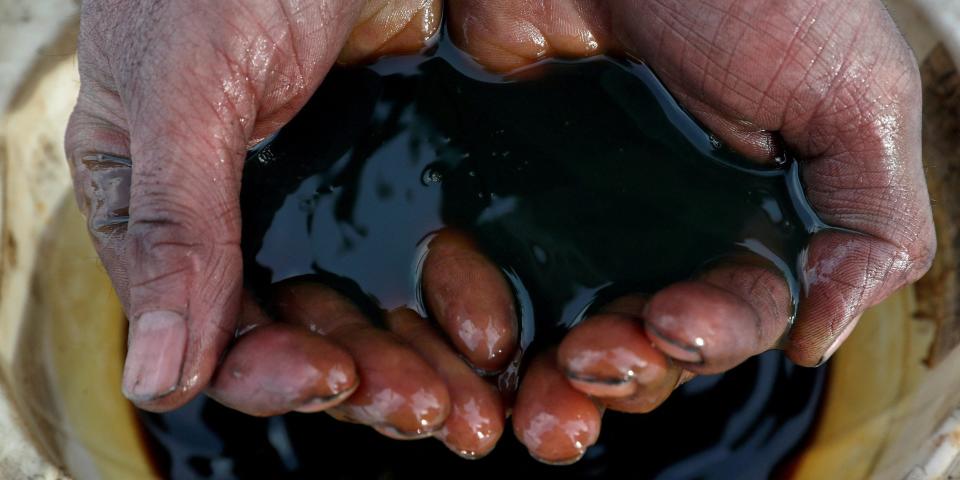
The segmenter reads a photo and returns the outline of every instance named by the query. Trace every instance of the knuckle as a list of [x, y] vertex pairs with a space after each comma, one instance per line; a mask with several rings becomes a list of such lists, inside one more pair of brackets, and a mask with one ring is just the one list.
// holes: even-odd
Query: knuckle
[[145, 246], [162, 247], [168, 246], [196, 248], [207, 244], [224, 243], [239, 243], [239, 207], [222, 202], [215, 202], [208, 200], [209, 195], [198, 191], [158, 182], [141, 184], [135, 189], [129, 228], [130, 234], [141, 240]]
[[[150, 189], [140, 193], [136, 210], [132, 210], [126, 236], [132, 270], [130, 289], [132, 299], [204, 298], [216, 302], [230, 295], [232, 282], [239, 279], [240, 257], [239, 234], [230, 230], [238, 230], [238, 224], [233, 228], [215, 227], [220, 222], [210, 222], [203, 211], [197, 209], [189, 196], [184, 196], [182, 191], [167, 189]], [[186, 288], [197, 289], [188, 294]]]
[[[165, 264], [168, 259], [183, 259], [191, 257], [204, 247], [203, 238], [197, 234], [189, 214], [182, 209], [175, 206], [166, 205], [150, 207], [147, 212], [139, 211], [134, 220], [129, 224], [127, 234], [135, 259], [144, 265]], [[160, 272], [147, 275], [149, 277], [168, 272]]]
[[[190, 155], [177, 149], [167, 150], [153, 156], [165, 157], [138, 165], [135, 158], [131, 191], [131, 209], [132, 223], [155, 219], [159, 224], [181, 225], [208, 236], [214, 241], [223, 242], [238, 240], [240, 218], [238, 194], [239, 181], [227, 167], [197, 163], [193, 160], [196, 155]], [[164, 149], [164, 145], [156, 145], [156, 149]]]

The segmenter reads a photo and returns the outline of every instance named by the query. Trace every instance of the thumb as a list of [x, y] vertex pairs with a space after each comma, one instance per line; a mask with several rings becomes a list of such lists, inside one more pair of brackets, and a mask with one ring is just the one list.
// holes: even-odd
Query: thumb
[[[132, 171], [126, 246], [130, 329], [123, 383], [124, 394], [136, 402], [175, 406], [190, 397], [207, 383], [222, 352], [233, 335], [242, 285], [242, 264], [240, 244], [239, 184], [247, 136], [235, 123], [214, 112], [202, 112], [203, 98], [194, 98], [190, 103], [201, 106], [185, 118], [167, 105], [151, 101], [143, 107], [150, 117], [131, 123], [130, 144]], [[173, 97], [172, 104], [189, 100]], [[172, 98], [165, 91], [157, 97]], [[190, 94], [203, 97], [205, 93]]]
[[86, 215], [92, 239], [120, 297], [130, 322], [127, 354], [123, 376], [123, 393], [140, 407], [152, 410], [166, 410], [184, 404], [206, 385], [223, 350], [232, 337], [242, 285], [242, 262], [240, 252], [238, 191], [245, 142], [242, 133], [220, 121], [202, 121], [205, 116], [196, 111], [194, 120], [173, 121], [176, 116], [167, 108], [143, 106], [152, 112], [152, 119], [118, 126], [111, 109], [103, 110], [96, 91], [83, 87], [67, 131], [67, 148], [72, 167], [78, 202]]

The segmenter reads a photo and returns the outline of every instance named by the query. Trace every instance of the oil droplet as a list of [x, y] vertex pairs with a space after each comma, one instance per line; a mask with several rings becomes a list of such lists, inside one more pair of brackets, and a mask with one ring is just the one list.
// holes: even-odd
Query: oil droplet
[[438, 184], [442, 182], [443, 178], [443, 174], [432, 164], [426, 167], [423, 171], [421, 175], [421, 181], [424, 186], [429, 186], [432, 184]]
[[708, 138], [710, 142], [711, 146], [715, 151], [723, 149], [724, 145], [722, 141], [718, 137], [713, 134], [708, 134]]
[[547, 252], [539, 245], [535, 244], [531, 246], [531, 250], [534, 256], [539, 264], [543, 265], [547, 263]]

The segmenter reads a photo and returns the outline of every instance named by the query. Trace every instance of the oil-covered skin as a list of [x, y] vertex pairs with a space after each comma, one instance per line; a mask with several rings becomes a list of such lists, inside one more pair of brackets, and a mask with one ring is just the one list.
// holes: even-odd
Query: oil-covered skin
[[669, 357], [655, 346], [644, 330], [645, 324], [642, 320], [647, 300], [645, 295], [636, 294], [622, 296], [603, 306], [572, 329], [560, 343], [557, 356], [558, 365], [575, 388], [593, 397], [608, 409], [629, 413], [646, 413], [656, 408], [666, 400], [674, 389], [685, 381], [681, 375], [691, 375], [689, 371], [683, 370]]
[[596, 397], [623, 397], [632, 396], [642, 387], [662, 383], [671, 368], [670, 362], [666, 356], [655, 348], [643, 329], [643, 321], [638, 317], [604, 313], [591, 316], [572, 329], [561, 344], [558, 353], [558, 363], [573, 385], [582, 391]]
[[518, 439], [528, 448], [531, 455], [542, 462], [557, 465], [565, 465], [578, 461], [599, 437], [602, 410], [588, 395], [572, 386], [557, 364], [555, 351], [547, 350], [533, 359], [520, 387], [512, 419], [513, 430]]
[[[645, 295], [634, 294], [620, 297], [602, 306], [599, 311], [576, 326], [564, 339], [559, 346], [558, 361], [574, 387], [597, 398], [610, 410], [628, 413], [647, 413], [661, 405], [670, 395], [674, 389], [692, 378], [695, 374], [679, 367], [675, 361], [656, 348], [643, 330], [644, 324], [641, 320], [648, 299]], [[620, 374], [619, 378], [609, 374], [611, 369]], [[620, 352], [629, 352], [626, 356]]]
[[518, 345], [518, 322], [511, 290], [501, 270], [483, 255], [477, 246], [466, 237], [452, 230], [443, 230], [432, 237], [427, 245], [428, 251], [422, 265], [422, 288], [428, 310], [460, 352], [476, 367], [487, 372], [499, 372], [513, 357]]
[[[320, 411], [336, 405], [349, 397], [357, 388], [359, 381], [352, 357], [342, 348], [323, 336], [305, 334], [302, 327], [279, 322], [257, 328], [241, 337], [219, 369], [223, 372], [210, 387], [209, 394], [227, 406], [252, 415], [269, 416], [296, 411], [308, 413]], [[259, 356], [258, 352], [275, 351], [275, 355]], [[280, 376], [270, 374], [279, 371], [286, 371], [290, 375]]]
[[426, 437], [442, 427], [450, 412], [450, 395], [443, 380], [427, 362], [405, 343], [391, 333], [375, 328], [363, 314], [344, 297], [322, 284], [294, 279], [278, 284], [275, 288], [275, 303], [280, 317], [305, 327], [311, 331], [337, 342], [356, 359], [359, 384], [355, 392], [327, 412], [342, 420], [370, 425], [379, 432], [396, 439], [414, 439]]
[[433, 435], [460, 456], [470, 459], [480, 458], [490, 453], [497, 443], [503, 432], [506, 415], [502, 399], [494, 386], [477, 376], [467, 363], [461, 359], [437, 330], [415, 312], [404, 307], [387, 313], [386, 321], [389, 329], [405, 340], [424, 357], [443, 379], [450, 393], [451, 410], [443, 427]]

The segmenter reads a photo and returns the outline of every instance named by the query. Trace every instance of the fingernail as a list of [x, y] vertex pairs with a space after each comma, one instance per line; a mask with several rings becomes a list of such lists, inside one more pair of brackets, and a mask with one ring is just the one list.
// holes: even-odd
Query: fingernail
[[407, 431], [399, 429], [392, 425], [384, 424], [382, 425], [373, 425], [372, 427], [379, 433], [392, 439], [399, 440], [416, 440], [426, 438], [431, 436], [442, 427], [419, 429], [415, 431]]
[[821, 365], [829, 360], [846, 340], [855, 328], [859, 320], [860, 316], [857, 316], [845, 327], [843, 331], [831, 344], [828, 348], [817, 365]]
[[172, 392], [177, 388], [180, 379], [187, 336], [186, 322], [180, 314], [169, 311], [154, 311], [143, 314], [132, 323], [123, 377], [123, 393], [129, 399], [135, 401], [147, 401], [162, 397]]
[[632, 375], [625, 378], [609, 378], [587, 377], [568, 371], [566, 374], [568, 381], [578, 390], [592, 396], [599, 397], [622, 397], [630, 395], [637, 390], [638, 384], [633, 379]]
[[648, 321], [645, 326], [647, 331], [661, 341], [655, 343], [658, 349], [670, 357], [678, 361], [693, 364], [701, 364], [704, 362], [699, 346], [690, 345], [667, 336], [662, 333]]
[[583, 457], [586, 452], [586, 447], [580, 453], [573, 457], [565, 459], [557, 460], [549, 460], [539, 456], [535, 455], [532, 451], [528, 451], [531, 457], [539, 462], [547, 465], [556, 466], [565, 466], [574, 464], [578, 462]]
[[356, 382], [346, 390], [327, 396], [320, 396], [312, 398], [303, 403], [300, 407], [294, 410], [301, 413], [316, 413], [325, 410], [338, 404], [343, 400], [350, 396], [359, 386], [359, 382]]

